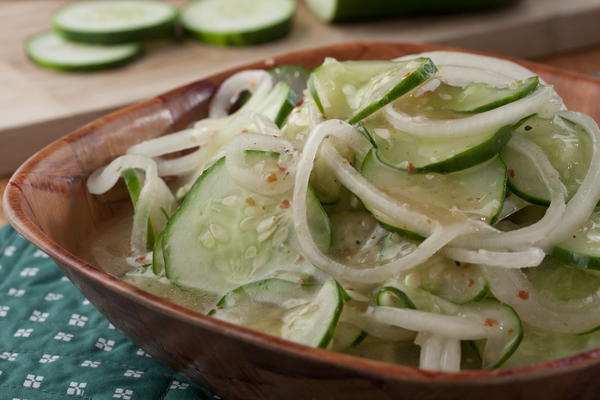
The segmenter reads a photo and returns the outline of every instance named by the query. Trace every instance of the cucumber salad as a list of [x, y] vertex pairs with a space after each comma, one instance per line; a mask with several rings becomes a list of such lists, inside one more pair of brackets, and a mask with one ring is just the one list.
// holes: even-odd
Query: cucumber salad
[[213, 317], [303, 344], [431, 370], [450, 371], [520, 366], [560, 358], [600, 346], [600, 224], [600, 129], [591, 117], [567, 109], [553, 87], [526, 68], [509, 61], [465, 53], [436, 51], [385, 61], [338, 61], [330, 58], [311, 72], [300, 66], [282, 65], [270, 70], [247, 70], [231, 76], [220, 85], [210, 104], [208, 117], [183, 130], [140, 143], [90, 176], [86, 184], [91, 194], [105, 194], [123, 177], [134, 207], [126, 280], [147, 287], [168, 287], [174, 298], [197, 298], [193, 308]]

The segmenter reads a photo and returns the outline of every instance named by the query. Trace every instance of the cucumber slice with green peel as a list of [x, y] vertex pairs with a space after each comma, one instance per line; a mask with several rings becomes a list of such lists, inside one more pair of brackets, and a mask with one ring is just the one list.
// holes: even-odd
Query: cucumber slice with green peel
[[[387, 166], [378, 160], [372, 149], [364, 160], [361, 170], [362, 175], [373, 184], [393, 197], [405, 202], [415, 209], [429, 216], [434, 219], [442, 222], [456, 218], [475, 217], [487, 222], [492, 223], [501, 210], [506, 192], [506, 168], [504, 164], [498, 157], [468, 169], [448, 174], [414, 174], [395, 169]], [[364, 202], [365, 207], [381, 222], [403, 231], [411, 231], [405, 227], [393, 224], [385, 214], [384, 210], [378, 210]]]
[[109, 45], [138, 42], [148, 40], [169, 38], [174, 36], [177, 11], [173, 5], [163, 2], [154, 1], [128, 0], [112, 1], [108, 0], [94, 0], [74, 3], [63, 8], [56, 12], [53, 18], [55, 31], [68, 40], [81, 43]]
[[137, 58], [142, 52], [141, 46], [137, 44], [127, 44], [111, 46], [95, 45], [68, 42], [54, 32], [49, 32], [36, 35], [28, 39], [25, 46], [27, 55], [33, 62], [42, 67], [69, 72], [88, 72], [118, 67], [126, 64]]
[[428, 172], [447, 173], [466, 169], [486, 161], [495, 156], [502, 150], [511, 137], [512, 129], [508, 126], [503, 127], [494, 132], [457, 139], [433, 139], [421, 138], [396, 130], [383, 115], [376, 114], [362, 122], [362, 128], [376, 148], [376, 155], [380, 161], [388, 166], [413, 173], [424, 173]]
[[268, 279], [250, 283], [240, 287], [226, 294], [209, 313], [213, 317], [306, 345], [323, 348], [327, 347], [333, 336], [341, 313], [343, 309], [343, 297], [337, 282], [330, 278], [322, 285], [304, 285], [279, 279]]
[[584, 269], [569, 266], [564, 264], [553, 256], [551, 257], [546, 257], [540, 266], [533, 268], [528, 268], [523, 270], [529, 280], [535, 289], [548, 296], [557, 300], [564, 301], [583, 299], [587, 298], [600, 290], [600, 276]]
[[596, 209], [584, 225], [571, 235], [571, 237], [555, 246], [552, 252], [552, 256], [568, 265], [595, 270], [600, 270], [600, 209]]
[[304, 91], [307, 87], [307, 81], [310, 73], [311, 72], [304, 67], [296, 65], [280, 65], [268, 71], [276, 82], [285, 82], [292, 90], [291, 102], [296, 105], [300, 101], [302, 100]]
[[539, 84], [539, 79], [536, 75], [529, 78], [513, 82], [507, 86], [503, 87], [496, 87], [480, 82], [474, 82], [469, 84], [463, 88], [460, 94], [448, 102], [447, 108], [455, 112], [464, 113], [476, 113], [490, 110], [523, 98], [535, 90]]
[[153, 273], [157, 276], [164, 276], [164, 270], [165, 264], [163, 251], [162, 246], [162, 239], [164, 234], [163, 230], [157, 237], [153, 247], [152, 264], [152, 269]]
[[319, 109], [327, 119], [337, 118], [347, 120], [352, 124], [355, 124], [391, 102], [425, 82], [435, 74], [437, 70], [429, 58], [420, 58], [415, 60], [401, 61], [351, 61], [339, 62], [333, 59], [327, 59], [324, 64], [312, 71], [308, 81], [308, 87], [313, 98]]
[[333, 204], [340, 200], [341, 197], [347, 192], [344, 187], [339, 181], [333, 170], [323, 158], [317, 155], [315, 159], [313, 169], [311, 174], [310, 183], [315, 191], [315, 193], [319, 200], [324, 204]]
[[[221, 294], [252, 281], [269, 277], [295, 275], [299, 277], [314, 275], [315, 268], [304, 259], [297, 250], [290, 205], [291, 192], [269, 197], [259, 195], [236, 184], [229, 174], [222, 158], [202, 174], [196, 181], [184, 199], [177, 212], [169, 221], [163, 237], [163, 249], [165, 261], [165, 274], [168, 279], [179, 285]], [[316, 241], [325, 252], [330, 242], [330, 230], [328, 218], [314, 194], [308, 196], [309, 225]], [[277, 158], [265, 153], [255, 152], [248, 155], [247, 160], [255, 156], [254, 162], [262, 164], [264, 173], [281, 174], [277, 166]]]
[[294, 101], [293, 103], [294, 94], [290, 86], [283, 82], [278, 82], [271, 90], [262, 95], [252, 95], [242, 108], [243, 110], [254, 111], [260, 113], [274, 122], [277, 126], [281, 126], [294, 107]]
[[296, 1], [290, 0], [256, 0], [242, 3], [238, 0], [202, 0], [191, 3], [182, 9], [180, 18], [182, 25], [189, 36], [211, 45], [232, 46], [244, 46], [270, 42], [286, 36], [291, 30]]
[[417, 310], [469, 318], [479, 321], [485, 326], [498, 329], [495, 334], [483, 340], [475, 341], [482, 363], [482, 368], [487, 369], [497, 368], [507, 361], [519, 346], [523, 336], [523, 327], [517, 313], [509, 306], [492, 299], [484, 299], [480, 301], [461, 305], [454, 304], [422, 289], [412, 288], [402, 285], [401, 290], [415, 305]]
[[[586, 175], [591, 157], [592, 144], [586, 131], [578, 125], [559, 116], [555, 116], [549, 119], [534, 115], [520, 122], [515, 131], [536, 144], [545, 152], [549, 161], [560, 175], [561, 180], [567, 189], [569, 199], [577, 190], [580, 182]], [[536, 168], [532, 166], [530, 160], [507, 146], [502, 152], [502, 157], [509, 170], [509, 186], [514, 193], [531, 203], [546, 206], [551, 202], [548, 190], [538, 175]]]
[[[126, 185], [134, 209], [134, 211], [138, 203], [144, 180], [144, 174], [138, 170], [132, 169], [124, 169], [121, 173]], [[153, 225], [151, 219], [148, 217], [147, 234], [146, 241], [148, 250], [155, 248], [155, 235]], [[168, 216], [166, 216], [167, 220]]]
[[306, 3], [310, 10], [320, 19], [327, 22], [340, 22], [360, 20], [395, 18], [403, 15], [427, 13], [440, 13], [459, 12], [481, 10], [501, 6], [509, 3], [511, 0], [455, 0], [450, 2], [437, 0], [370, 0], [367, 7], [363, 0], [307, 0]]
[[524, 336], [522, 342], [515, 352], [503, 366], [503, 368], [513, 368], [561, 359], [562, 358], [569, 357], [596, 348], [600, 346], [600, 331], [584, 335], [576, 335], [551, 332], [538, 329], [524, 323]]
[[485, 299], [478, 302], [465, 305], [460, 314], [464, 316], [471, 316], [482, 319], [487, 326], [498, 327], [499, 331], [497, 335], [491, 337], [485, 340], [475, 341], [475, 346], [479, 353], [482, 363], [482, 369], [491, 369], [498, 368], [504, 364], [514, 353], [520, 345], [523, 337], [523, 327], [520, 319], [518, 315], [510, 306], [491, 299]]
[[365, 331], [353, 324], [343, 321], [339, 321], [336, 328], [334, 335], [331, 342], [331, 349], [335, 351], [342, 351], [356, 346], [362, 342], [368, 335]]
[[385, 286], [380, 288], [375, 292], [374, 296], [375, 302], [377, 306], [383, 306], [403, 308], [416, 309], [415, 305], [405, 293], [395, 287], [389, 286]]

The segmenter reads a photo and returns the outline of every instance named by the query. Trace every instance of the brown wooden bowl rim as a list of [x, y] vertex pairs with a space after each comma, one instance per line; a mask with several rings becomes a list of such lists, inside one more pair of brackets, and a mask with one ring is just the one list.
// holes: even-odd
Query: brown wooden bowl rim
[[[351, 42], [282, 54], [263, 62], [255, 62], [205, 77], [152, 98], [118, 110], [91, 122], [55, 141], [33, 155], [13, 174], [6, 188], [3, 204], [8, 221], [20, 234], [60, 263], [98, 284], [116, 292], [138, 303], [185, 322], [275, 351], [283, 352], [293, 356], [307, 358], [314, 362], [325, 362], [376, 378], [384, 376], [399, 380], [430, 381], [450, 385], [454, 382], [467, 385], [495, 384], [509, 380], [527, 380], [559, 374], [567, 370], [580, 370], [600, 363], [600, 347], [564, 358], [517, 368], [507, 369], [464, 371], [454, 373], [426, 371], [411, 367], [362, 358], [323, 349], [314, 348], [295, 343], [213, 318], [183, 307], [144, 291], [91, 265], [60, 246], [45, 234], [26, 214], [21, 206], [21, 197], [27, 203], [27, 198], [22, 194], [20, 186], [34, 170], [37, 164], [71, 142], [75, 141], [98, 127], [133, 111], [186, 91], [200, 82], [208, 79], [223, 78], [243, 69], [264, 68], [272, 60], [290, 56], [299, 57], [317, 50], [352, 48], [367, 48], [390, 45], [385, 42]], [[545, 71], [577, 80], [584, 80], [599, 84], [599, 80], [588, 76], [545, 65], [487, 53], [444, 46], [404, 43], [393, 43], [414, 49], [414, 53], [437, 50], [461, 51], [507, 59], [514, 61], [537, 72]]]

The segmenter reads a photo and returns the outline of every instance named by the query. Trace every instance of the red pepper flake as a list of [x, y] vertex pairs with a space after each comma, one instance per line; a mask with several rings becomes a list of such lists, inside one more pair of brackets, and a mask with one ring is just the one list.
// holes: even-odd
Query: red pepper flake
[[512, 329], [510, 329], [506, 332], [509, 334], [513, 334], [514, 332], [514, 330]]
[[528, 300], [529, 296], [529, 294], [528, 292], [524, 290], [520, 290], [518, 293], [518, 297], [523, 300]]
[[217, 306], [216, 309], [218, 310], [222, 310], [223, 308], [223, 306]]
[[280, 205], [280, 208], [284, 209], [288, 209], [290, 207], [290, 203], [289, 200], [286, 199], [282, 201]]
[[412, 163], [408, 163], [407, 169], [408, 167], [408, 172], [413, 172], [415, 169], [414, 165]]
[[252, 198], [254, 197], [247, 197], [245, 200], [246, 203], [250, 206], [254, 206], [256, 205], [256, 201]]
[[515, 171], [513, 169], [509, 169], [508, 172], [509, 176], [512, 178], [516, 177], [515, 176]]
[[487, 318], [484, 323], [485, 326], [492, 327], [500, 325], [496, 319], [488, 318]]
[[273, 173], [269, 175], [268, 175], [266, 179], [267, 182], [272, 183], [278, 180], [277, 176]]
[[295, 113], [299, 113], [302, 111], [299, 109], [297, 109], [293, 112]]
[[411, 75], [411, 72], [406, 72], [408, 73], [405, 73], [403, 77], [405, 78]]
[[140, 263], [144, 261], [145, 260], [145, 256], [141, 256], [137, 258], [136, 257], [136, 261]]
[[278, 170], [281, 172], [286, 172], [287, 170], [286, 168], [279, 165], [278, 166]]
[[472, 279], [468, 279], [467, 283], [469, 287], [472, 287], [475, 283], [476, 282]]
[[304, 99], [302, 98], [294, 105], [297, 107], [301, 106], [303, 103]]

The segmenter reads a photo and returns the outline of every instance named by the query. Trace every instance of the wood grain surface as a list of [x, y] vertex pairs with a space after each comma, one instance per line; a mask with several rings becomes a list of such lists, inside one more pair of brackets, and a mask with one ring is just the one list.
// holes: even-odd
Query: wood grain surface
[[[410, 42], [443, 44], [521, 57], [531, 57], [551, 54], [573, 48], [600, 43], [600, 0], [522, 0], [507, 8], [489, 12], [431, 17], [412, 17], [384, 21], [335, 25], [324, 24], [309, 13], [300, 1], [293, 32], [289, 37], [265, 45], [242, 48], [213, 47], [190, 41], [179, 43], [158, 43], [148, 47], [146, 56], [128, 66], [115, 70], [90, 74], [66, 74], [38, 68], [26, 59], [22, 45], [30, 35], [50, 29], [50, 16], [68, 0], [0, 0], [3, 19], [2, 34], [0, 38], [0, 79], [2, 86], [0, 97], [0, 140], [11, 145], [0, 147], [0, 176], [12, 171], [30, 154], [56, 138], [114, 109], [152, 96], [227, 68], [299, 49], [358, 40]], [[171, 0], [177, 5], [184, 5], [188, 0]]]

